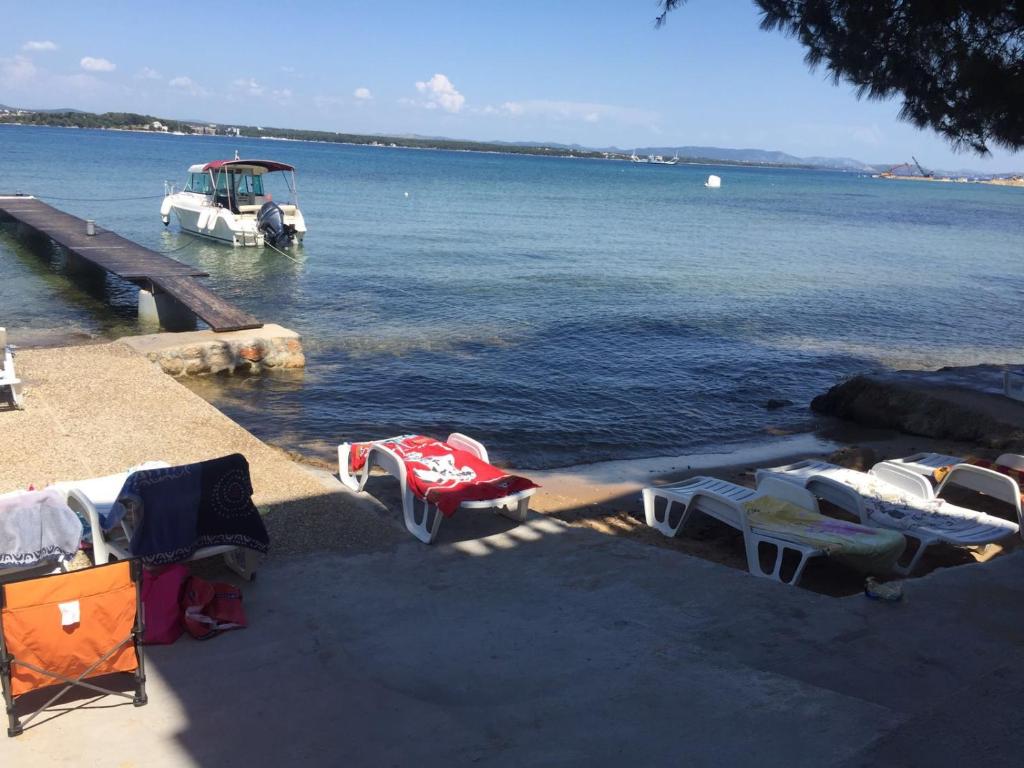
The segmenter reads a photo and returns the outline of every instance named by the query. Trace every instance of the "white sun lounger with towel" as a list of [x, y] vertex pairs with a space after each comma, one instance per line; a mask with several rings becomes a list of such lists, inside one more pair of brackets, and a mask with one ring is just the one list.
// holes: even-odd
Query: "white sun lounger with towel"
[[[642, 492], [646, 523], [668, 537], [674, 537], [683, 527], [694, 512], [706, 514], [742, 532], [749, 573], [793, 586], [801, 580], [807, 561], [814, 557], [829, 556], [870, 567], [880, 572], [888, 570], [900, 556], [905, 545], [903, 538], [897, 534], [830, 518], [819, 514], [817, 500], [812, 494], [799, 486], [769, 477], [754, 490], [712, 477], [699, 476], [671, 485], [645, 488]], [[775, 561], [770, 571], [761, 566], [761, 545], [767, 545], [775, 550]], [[783, 570], [786, 553], [793, 553], [800, 558], [792, 573], [786, 574]], [[659, 498], [665, 501], [664, 507], [659, 511]]]
[[[101, 520], [111, 512], [129, 475], [136, 471], [167, 468], [171, 465], [163, 461], [149, 461], [116, 474], [82, 480], [57, 482], [48, 487], [59, 491], [67, 500], [68, 506], [87, 521], [91, 537], [95, 565], [106, 565], [112, 557], [118, 560], [131, 559], [130, 545], [136, 522], [128, 516], [123, 517], [111, 530], [105, 530]], [[188, 560], [196, 560], [223, 554], [225, 563], [232, 571], [249, 580], [253, 578], [255, 568], [244, 548], [224, 545], [201, 548]]]
[[5, 401], [15, 408], [20, 410], [24, 407], [23, 388], [22, 382], [17, 377], [14, 367], [13, 350], [7, 343], [5, 328], [0, 327], [0, 401]]
[[[406, 529], [422, 542], [429, 544], [435, 540], [443, 517], [452, 515], [458, 509], [491, 509], [518, 522], [524, 522], [527, 517], [530, 498], [539, 486], [526, 478], [508, 473], [490, 464], [487, 450], [480, 442], [460, 433], [451, 433], [444, 442], [417, 435], [407, 435], [362, 443], [343, 443], [338, 446], [339, 478], [346, 487], [358, 493], [363, 491], [371, 469], [376, 466], [398, 480]], [[417, 501], [422, 502], [421, 513], [417, 513]]]
[[807, 460], [791, 464], [757, 471], [758, 482], [771, 478], [785, 480], [804, 488], [855, 516], [865, 525], [896, 530], [920, 544], [908, 564], [896, 566], [903, 573], [911, 573], [927, 547], [939, 542], [959, 546], [974, 546], [988, 544], [1019, 532], [1019, 526], [1010, 521], [955, 505], [936, 497], [931, 485], [926, 478], [907, 469], [886, 463], [878, 464], [868, 473], [844, 468], [823, 461]]

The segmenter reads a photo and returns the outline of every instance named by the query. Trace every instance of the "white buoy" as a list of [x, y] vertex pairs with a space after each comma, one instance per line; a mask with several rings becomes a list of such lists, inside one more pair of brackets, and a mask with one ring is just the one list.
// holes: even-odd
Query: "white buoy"
[[710, 188], [721, 188], [721, 178], [718, 176], [713, 174], [708, 176], [708, 178], [704, 185], [705, 187]]
[[407, 190], [405, 193], [404, 191], [404, 195], [407, 199], [409, 197], [409, 193]]

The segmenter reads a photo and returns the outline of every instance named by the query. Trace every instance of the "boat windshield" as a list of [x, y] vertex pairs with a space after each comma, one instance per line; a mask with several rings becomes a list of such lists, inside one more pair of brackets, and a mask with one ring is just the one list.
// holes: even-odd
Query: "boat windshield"
[[216, 200], [225, 207], [230, 207], [237, 212], [239, 205], [257, 205], [263, 202], [264, 191], [262, 177], [249, 172], [237, 171], [220, 172], [216, 175]]
[[206, 195], [211, 194], [211, 180], [208, 173], [191, 173], [183, 191]]

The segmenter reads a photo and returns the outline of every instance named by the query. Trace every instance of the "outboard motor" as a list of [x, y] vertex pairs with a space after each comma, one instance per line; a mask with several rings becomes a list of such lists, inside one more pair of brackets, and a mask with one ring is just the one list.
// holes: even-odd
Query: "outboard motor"
[[259, 232], [263, 234], [265, 242], [275, 247], [286, 247], [292, 244], [295, 230], [293, 226], [285, 224], [283, 211], [277, 203], [269, 201], [262, 205], [257, 215], [257, 227]]

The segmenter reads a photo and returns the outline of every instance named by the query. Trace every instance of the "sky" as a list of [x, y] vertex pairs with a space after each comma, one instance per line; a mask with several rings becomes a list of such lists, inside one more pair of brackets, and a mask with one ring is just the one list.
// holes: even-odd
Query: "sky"
[[834, 85], [824, 72], [808, 70], [800, 44], [782, 34], [759, 30], [759, 11], [751, 0], [693, 0], [670, 16], [667, 26], [655, 30], [656, 0], [522, 0], [497, 4], [466, 0], [355, 2], [310, 0], [159, 4], [144, 1], [92, 3], [49, 1], [9, 4], [0, 33], [0, 103], [18, 107], [140, 112], [168, 118], [359, 133], [410, 134], [482, 140], [556, 142], [621, 148], [693, 145], [778, 150], [801, 156], [851, 157], [870, 163], [909, 163], [912, 154], [927, 167], [1003, 172], [1024, 170], [1024, 154], [995, 149], [990, 157], [954, 152], [943, 139], [898, 120], [899, 103], [858, 100], [849, 84]]

